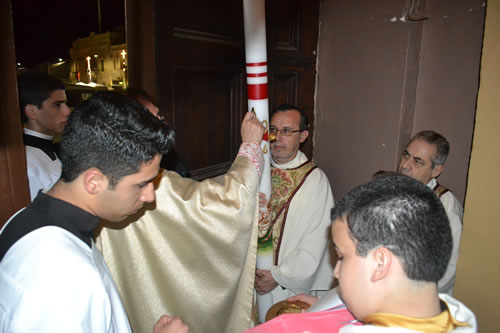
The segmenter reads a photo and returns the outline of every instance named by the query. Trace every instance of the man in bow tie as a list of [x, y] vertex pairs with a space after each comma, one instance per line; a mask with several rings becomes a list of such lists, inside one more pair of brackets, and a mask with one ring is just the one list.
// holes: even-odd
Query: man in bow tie
[[33, 201], [40, 190], [51, 188], [61, 175], [61, 164], [52, 141], [54, 135], [61, 134], [67, 122], [70, 110], [66, 103], [67, 101], [64, 84], [61, 80], [42, 72], [34, 71], [24, 71], [18, 77], [18, 86], [21, 115], [24, 125], [24, 131], [23, 140], [26, 147], [26, 158], [31, 200]]

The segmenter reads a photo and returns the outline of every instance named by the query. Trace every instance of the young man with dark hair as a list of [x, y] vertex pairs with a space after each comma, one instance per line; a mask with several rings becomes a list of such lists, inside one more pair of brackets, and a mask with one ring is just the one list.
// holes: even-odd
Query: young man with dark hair
[[66, 103], [65, 85], [62, 81], [45, 73], [34, 71], [25, 71], [18, 75], [18, 83], [21, 115], [24, 125], [24, 134], [23, 138], [26, 150], [27, 171], [32, 202], [41, 189], [48, 189], [58, 180], [61, 173], [61, 163], [56, 153], [52, 140], [54, 135], [61, 134], [67, 121], [70, 111]]
[[[376, 179], [351, 191], [338, 202], [331, 215], [333, 222], [332, 233], [338, 258], [333, 275], [338, 279], [338, 291], [342, 300], [355, 318], [362, 322], [363, 326], [348, 325], [340, 329], [341, 333], [358, 332], [477, 332], [477, 324], [474, 314], [460, 302], [446, 294], [438, 294], [438, 282], [445, 273], [452, 251], [452, 236], [446, 213], [438, 198], [432, 191], [419, 181], [402, 175], [389, 175]], [[309, 295], [299, 295], [289, 301], [302, 301], [313, 305], [316, 299]]]
[[[155, 104], [154, 99], [145, 91], [142, 89], [128, 88], [125, 92], [126, 95], [132, 98], [141, 104], [152, 114], [160, 120], [164, 120], [164, 117], [160, 114], [160, 110]], [[188, 166], [182, 161], [178, 159], [176, 150], [172, 148], [167, 155], [163, 156], [160, 166], [163, 169], [168, 170], [172, 170], [176, 172], [183, 177], [191, 177], [191, 175]]]
[[258, 210], [257, 198], [260, 179], [264, 169], [264, 156], [260, 145], [265, 129], [264, 124], [259, 123], [254, 113], [247, 112], [241, 124], [241, 144], [232, 165], [224, 174], [201, 181], [182, 177], [174, 171], [163, 171], [156, 190], [156, 203], [139, 211], [119, 226], [107, 224], [96, 239], [122, 297], [133, 331], [146, 332], [161, 313], [170, 313], [181, 316], [193, 332], [240, 332], [252, 326], [252, 312], [257, 240]]
[[459, 201], [450, 190], [438, 183], [437, 178], [444, 170], [444, 165], [448, 156], [450, 148], [449, 142], [440, 134], [431, 130], [427, 130], [416, 133], [407, 145], [401, 157], [398, 172], [418, 180], [432, 189], [439, 198], [444, 207], [447, 214], [452, 232], [453, 244], [453, 248], [451, 258], [448, 263], [448, 268], [438, 284], [439, 292], [452, 295], [455, 281], [456, 268], [459, 252], [462, 227], [463, 208]]
[[[114, 222], [121, 221], [141, 208], [144, 204], [155, 200], [153, 181], [158, 175], [161, 156], [171, 148], [173, 143], [173, 133], [166, 124], [154, 117], [135, 101], [121, 95], [107, 92], [96, 94], [70, 115], [61, 143], [62, 174], [60, 180], [46, 193], [40, 192], [31, 205], [15, 214], [4, 227], [0, 235], [0, 332], [131, 332], [129, 322], [119, 294], [102, 256], [92, 240], [93, 232], [101, 218]], [[162, 317], [155, 327], [156, 331], [172, 329], [178, 332], [188, 332], [187, 328], [178, 318]]]
[[126, 95], [132, 98], [141, 104], [150, 112], [156, 117], [162, 119], [164, 118], [160, 115], [159, 109], [155, 104], [153, 97], [148, 94], [147, 92], [142, 89], [131, 88], [127, 88], [125, 92]]

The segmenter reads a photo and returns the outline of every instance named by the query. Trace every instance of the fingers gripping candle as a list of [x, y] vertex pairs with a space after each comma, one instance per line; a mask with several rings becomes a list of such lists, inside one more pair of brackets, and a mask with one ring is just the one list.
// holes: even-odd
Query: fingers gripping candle
[[[248, 95], [248, 109], [254, 112], [259, 120], [264, 123], [267, 129], [261, 141], [261, 148], [264, 153], [265, 161], [265, 166], [260, 185], [260, 192], [265, 194], [267, 202], [269, 202], [271, 189], [270, 158], [270, 149], [268, 137], [269, 125], [268, 87], [267, 66], [266, 34], [265, 15], [265, 0], [243, 0], [244, 18], [245, 46]], [[269, 213], [267, 207], [261, 207], [259, 221], [259, 239], [257, 255], [257, 268], [262, 269], [271, 269], [273, 262], [273, 257], [272, 242]], [[259, 321], [264, 323], [266, 313], [272, 304], [271, 295], [268, 293], [263, 295], [257, 295], [257, 300], [259, 312]]]

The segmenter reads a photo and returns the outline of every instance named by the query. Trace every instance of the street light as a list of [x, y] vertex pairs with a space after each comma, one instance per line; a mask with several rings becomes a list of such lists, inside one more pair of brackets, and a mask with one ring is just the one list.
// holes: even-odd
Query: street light
[[123, 59], [122, 66], [124, 74], [123, 83], [123, 88], [126, 89], [127, 87], [127, 71], [126, 56], [127, 53], [124, 48], [121, 53]]
[[91, 57], [89, 56], [86, 57], [87, 62], [89, 77], [89, 83], [93, 82], [92, 81], [91, 65], [90, 64]]

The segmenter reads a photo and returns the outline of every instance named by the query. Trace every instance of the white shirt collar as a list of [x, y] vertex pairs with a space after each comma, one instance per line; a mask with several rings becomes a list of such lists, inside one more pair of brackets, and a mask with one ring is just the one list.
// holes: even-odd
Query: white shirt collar
[[431, 188], [429, 189], [434, 189], [435, 185], [436, 187], [437, 181], [435, 178], [433, 178], [427, 183], [427, 187]]
[[33, 136], [44, 139], [51, 140], [53, 139], [53, 136], [48, 135], [35, 131], [25, 128], [24, 127], [24, 132], [25, 134]]
[[271, 156], [271, 162], [272, 166], [281, 169], [288, 169], [295, 168], [308, 161], [307, 157], [304, 153], [299, 150], [294, 158], [288, 162], [281, 164], [277, 163]]

